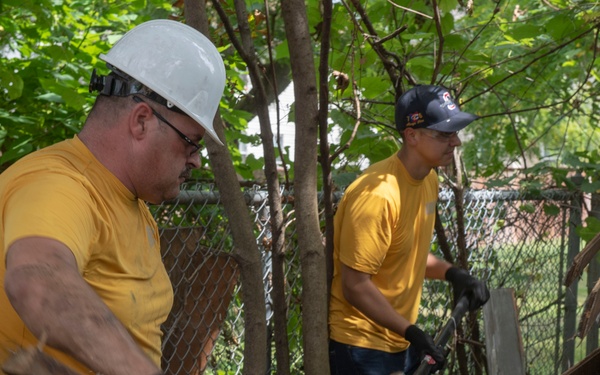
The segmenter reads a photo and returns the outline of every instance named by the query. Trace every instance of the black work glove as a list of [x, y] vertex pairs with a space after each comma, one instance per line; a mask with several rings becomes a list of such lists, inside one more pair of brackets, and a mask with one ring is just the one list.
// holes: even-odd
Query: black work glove
[[469, 272], [463, 269], [455, 267], [452, 267], [446, 271], [445, 277], [453, 286], [454, 297], [456, 302], [465, 293], [469, 301], [469, 310], [472, 311], [476, 310], [487, 302], [490, 296], [489, 291], [485, 283], [475, 278], [469, 274]]
[[[435, 344], [431, 336], [427, 334], [415, 325], [411, 325], [406, 329], [404, 337], [408, 340], [418, 353], [420, 362], [422, 362], [424, 357], [428, 354], [434, 361], [430, 369], [430, 373], [434, 373], [443, 368], [445, 361], [445, 357], [442, 348], [441, 348]], [[431, 361], [429, 361], [430, 365]]]

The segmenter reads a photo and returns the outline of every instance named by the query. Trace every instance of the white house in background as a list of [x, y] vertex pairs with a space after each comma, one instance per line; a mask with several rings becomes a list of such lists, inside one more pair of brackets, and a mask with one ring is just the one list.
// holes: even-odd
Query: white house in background
[[[271, 127], [274, 139], [274, 146], [277, 150], [279, 147], [285, 151], [286, 147], [289, 147], [289, 156], [290, 160], [294, 161], [295, 143], [295, 122], [288, 122], [292, 106], [294, 102], [294, 96], [293, 85], [291, 82], [287, 87], [279, 96], [279, 142], [277, 142], [277, 128], [278, 120], [276, 104], [274, 102], [269, 105], [269, 118], [271, 123]], [[257, 158], [263, 157], [263, 148], [262, 144], [255, 146], [248, 144], [240, 143], [239, 149], [244, 161], [248, 155], [252, 154]], [[248, 135], [260, 135], [260, 126], [258, 117], [254, 117], [248, 124], [248, 127], [245, 133]]]
[[[289, 146], [288, 156], [291, 161], [294, 162], [295, 144], [295, 122], [289, 122], [289, 116], [295, 99], [293, 83], [290, 83], [279, 96], [279, 144], [277, 141], [277, 111], [275, 102], [269, 105], [269, 118], [271, 122], [271, 127], [274, 139], [274, 147], [278, 150], [280, 146], [284, 153]], [[248, 155], [252, 154], [257, 158], [263, 157], [263, 148], [262, 144], [255, 146], [248, 144], [240, 143], [239, 149], [244, 161]], [[258, 117], [254, 117], [248, 124], [248, 127], [245, 133], [248, 135], [260, 135], [260, 126]], [[337, 127], [328, 134], [329, 141], [338, 140], [340, 136], [340, 132]]]

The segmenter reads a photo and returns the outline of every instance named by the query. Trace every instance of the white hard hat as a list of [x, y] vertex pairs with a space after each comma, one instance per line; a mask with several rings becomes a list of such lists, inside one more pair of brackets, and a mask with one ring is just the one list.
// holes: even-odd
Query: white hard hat
[[198, 122], [213, 140], [222, 145], [213, 127], [213, 120], [218, 108], [225, 87], [225, 69], [221, 55], [209, 39], [193, 28], [179, 22], [170, 20], [154, 20], [140, 24], [125, 34], [106, 55], [101, 54], [100, 58], [106, 62], [110, 68], [117, 68], [165, 99], [169, 106], [173, 105]]

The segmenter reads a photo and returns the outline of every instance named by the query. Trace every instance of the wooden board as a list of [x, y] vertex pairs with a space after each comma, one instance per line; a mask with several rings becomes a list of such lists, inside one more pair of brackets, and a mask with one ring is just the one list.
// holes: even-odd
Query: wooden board
[[163, 369], [168, 364], [167, 374], [181, 373], [191, 375], [202, 375], [206, 368], [226, 317], [228, 308], [238, 279], [238, 272], [237, 264], [229, 254], [216, 254], [199, 245], [203, 231], [199, 228], [164, 228], [160, 239], [164, 262], [173, 285], [174, 297], [173, 309], [163, 327], [166, 331], [163, 340]]
[[523, 348], [518, 320], [518, 314], [513, 289], [504, 288], [502, 289], [495, 289], [490, 291], [490, 298], [483, 309], [485, 330], [487, 358], [489, 375], [526, 375], [526, 361]]
[[600, 374], [600, 348], [598, 348], [585, 358], [578, 363], [578, 364], [564, 372], [563, 375], [596, 375]]

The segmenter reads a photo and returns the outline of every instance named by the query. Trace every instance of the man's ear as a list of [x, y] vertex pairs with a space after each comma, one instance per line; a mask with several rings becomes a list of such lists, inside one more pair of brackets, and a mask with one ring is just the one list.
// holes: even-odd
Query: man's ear
[[134, 139], [142, 139], [147, 135], [149, 123], [153, 120], [153, 115], [152, 111], [148, 105], [144, 103], [137, 103], [131, 110], [128, 118], [129, 130], [132, 135]]
[[415, 129], [411, 128], [407, 128], [403, 131], [404, 137], [404, 142], [407, 144], [412, 145], [416, 144], [417, 140], [417, 132]]

